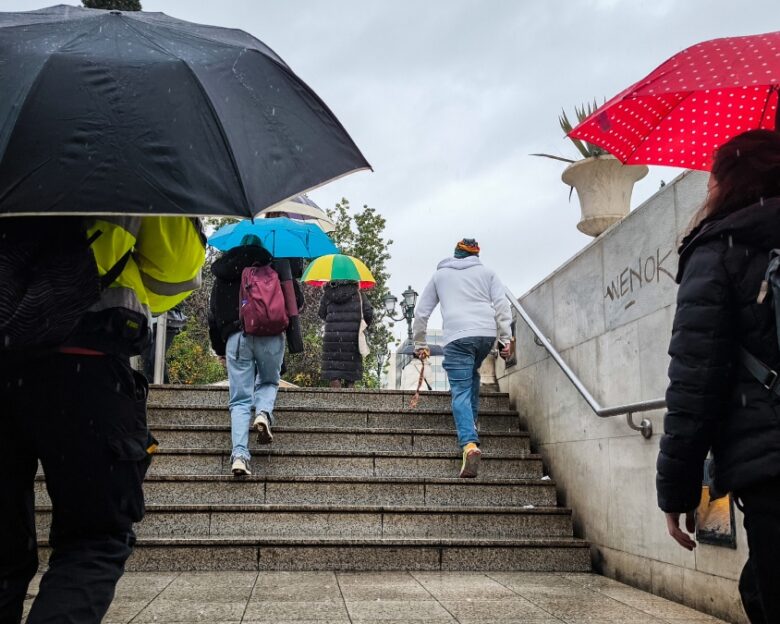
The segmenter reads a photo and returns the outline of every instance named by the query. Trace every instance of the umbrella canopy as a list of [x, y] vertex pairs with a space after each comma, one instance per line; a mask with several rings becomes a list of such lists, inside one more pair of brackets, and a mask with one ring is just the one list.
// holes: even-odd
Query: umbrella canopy
[[710, 170], [714, 150], [738, 134], [753, 129], [777, 129], [778, 90], [780, 86], [780, 32], [759, 35], [718, 39], [697, 44], [675, 55], [645, 77], [607, 102], [572, 130], [568, 135], [604, 148], [625, 164], [664, 165], [702, 170]]
[[282, 217], [272, 219], [265, 219], [252, 222], [246, 220], [226, 225], [220, 228], [209, 237], [208, 243], [220, 251], [226, 251], [239, 245], [246, 235], [256, 235], [275, 258], [315, 258], [323, 255], [337, 253], [339, 249], [317, 225], [296, 222]]
[[305, 195], [299, 195], [293, 198], [275, 206], [265, 209], [257, 215], [260, 218], [267, 218], [277, 216], [286, 216], [294, 220], [311, 221], [320, 227], [324, 232], [328, 233], [335, 230], [335, 224], [319, 206]]
[[58, 6], [24, 13], [0, 13], [0, 214], [100, 213], [196, 215], [231, 215], [251, 217], [264, 209], [342, 175], [370, 166], [325, 103], [266, 45], [242, 31], [194, 24], [159, 13], [108, 11]]
[[300, 279], [304, 282], [316, 286], [321, 286], [330, 281], [342, 280], [357, 281], [361, 289], [371, 288], [375, 285], [376, 281], [372, 274], [362, 261], [354, 257], [340, 254], [321, 256], [310, 263]]

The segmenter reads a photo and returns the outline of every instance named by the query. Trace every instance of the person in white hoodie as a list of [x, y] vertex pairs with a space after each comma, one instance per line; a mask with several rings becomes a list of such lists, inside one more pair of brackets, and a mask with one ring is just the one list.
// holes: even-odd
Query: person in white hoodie
[[444, 359], [443, 366], [447, 373], [451, 390], [453, 415], [463, 459], [460, 474], [462, 478], [476, 478], [481, 454], [476, 426], [479, 406], [480, 366], [498, 339], [500, 355], [505, 358], [509, 355], [511, 336], [511, 314], [505, 288], [494, 272], [483, 265], [479, 258], [480, 247], [475, 240], [463, 238], [456, 246], [453, 258], [446, 258], [438, 264], [437, 270], [421, 295], [415, 314], [413, 329], [416, 355], [421, 358], [429, 356], [426, 338], [428, 321], [433, 310], [440, 304], [443, 319]]

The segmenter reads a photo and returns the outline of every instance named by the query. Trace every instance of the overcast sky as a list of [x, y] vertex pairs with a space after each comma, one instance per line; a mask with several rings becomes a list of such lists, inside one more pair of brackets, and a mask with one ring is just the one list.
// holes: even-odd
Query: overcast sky
[[[565, 163], [528, 155], [538, 151], [576, 158], [577, 153], [558, 128], [557, 115], [587, 100], [609, 98], [683, 48], [705, 39], [780, 30], [776, 0], [371, 0], [141, 0], [145, 10], [161, 11], [185, 20], [244, 29], [273, 48], [329, 105], [373, 166], [374, 172], [361, 172], [335, 182], [310, 194], [324, 208], [346, 196], [354, 205], [373, 205], [387, 218], [387, 237], [392, 239], [391, 288], [397, 296], [409, 283], [420, 292], [440, 259], [450, 255], [456, 241], [465, 236], [477, 238], [483, 250], [481, 256], [519, 296], [592, 240], [576, 231], [579, 209], [576, 194], [569, 203], [568, 188], [559, 179]], [[657, 191], [661, 178], [669, 182], [680, 170], [656, 168], [634, 188], [633, 208]], [[2, 11], [28, 10], [55, 4], [44, 0], [0, 0]]]

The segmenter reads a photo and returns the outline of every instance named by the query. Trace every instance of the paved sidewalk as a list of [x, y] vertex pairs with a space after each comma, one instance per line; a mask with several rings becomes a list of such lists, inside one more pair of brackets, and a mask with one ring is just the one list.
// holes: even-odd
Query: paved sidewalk
[[497, 623], [548, 624], [622, 623], [639, 624], [716, 624], [722, 621], [598, 575], [588, 574], [552, 574], [513, 572], [478, 573], [402, 572], [363, 573], [300, 572], [185, 572], [181, 573], [127, 573], [119, 584], [115, 600], [104, 622], [119, 623], [276, 623], [283, 622], [343, 624], [438, 623], [485, 624]]

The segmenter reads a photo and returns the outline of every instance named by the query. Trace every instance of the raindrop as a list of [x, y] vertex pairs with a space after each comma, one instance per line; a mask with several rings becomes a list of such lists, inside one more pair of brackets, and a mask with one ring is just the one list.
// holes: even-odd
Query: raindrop
[[733, 239], [732, 235], [729, 235], [728, 240], [728, 245], [731, 249], [733, 246]]
[[741, 395], [741, 401], [742, 407], [746, 407], [747, 405], [747, 401], [746, 396], [743, 392]]
[[764, 206], [764, 197], [762, 197], [764, 196], [760, 197], [760, 205], [763, 206]]

